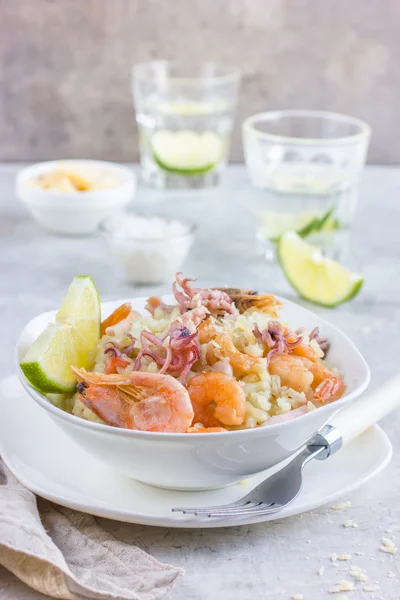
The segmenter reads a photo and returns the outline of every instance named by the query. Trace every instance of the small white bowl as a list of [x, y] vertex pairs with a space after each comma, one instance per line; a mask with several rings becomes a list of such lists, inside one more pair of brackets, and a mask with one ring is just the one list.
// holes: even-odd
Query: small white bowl
[[[280, 463], [302, 447], [314, 432], [325, 424], [339, 410], [350, 403], [366, 389], [370, 378], [369, 368], [360, 353], [347, 336], [325, 320], [302, 307], [284, 298], [282, 317], [292, 329], [303, 326], [310, 330], [317, 326], [330, 342], [329, 360], [343, 372], [347, 388], [346, 393], [342, 398], [288, 422], [266, 426], [229, 432], [198, 434], [145, 432], [118, 428], [87, 421], [64, 411], [57, 407], [30, 386], [19, 367], [19, 363], [34, 340], [55, 317], [55, 311], [44, 313], [35, 318], [24, 328], [17, 345], [17, 371], [22, 384], [32, 399], [44, 409], [54, 421], [79, 447], [116, 472], [157, 487], [187, 490], [202, 490], [226, 486]], [[102, 303], [102, 316], [106, 316], [124, 301]], [[143, 312], [147, 298], [137, 298], [131, 301], [133, 308]], [[173, 301], [172, 297], [166, 296], [165, 302]]]
[[[57, 233], [71, 235], [84, 235], [96, 232], [100, 222], [125, 207], [134, 196], [136, 188], [136, 177], [131, 168], [111, 162], [92, 160], [73, 160], [49, 161], [32, 165], [23, 169], [18, 173], [16, 183], [16, 195], [25, 205], [35, 220], [41, 225], [47, 229]], [[60, 165], [79, 171], [84, 169], [97, 171], [114, 177], [118, 182], [116, 186], [111, 188], [88, 191], [64, 192], [30, 186], [29, 182], [46, 173], [57, 169]]]
[[[109, 261], [114, 271], [124, 280], [133, 284], [145, 284], [152, 285], [159, 284], [173, 280], [176, 272], [180, 271], [193, 242], [196, 226], [188, 224], [178, 220], [155, 215], [149, 215], [125, 212], [121, 212], [100, 224], [100, 230], [105, 240], [109, 255]], [[164, 226], [164, 230], [157, 229], [157, 225]]]

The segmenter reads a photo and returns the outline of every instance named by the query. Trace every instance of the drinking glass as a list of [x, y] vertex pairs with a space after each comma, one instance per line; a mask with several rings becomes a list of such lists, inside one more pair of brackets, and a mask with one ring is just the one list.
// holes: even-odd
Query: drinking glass
[[263, 192], [255, 195], [249, 206], [255, 216], [257, 236], [263, 253], [270, 259], [274, 259], [276, 242], [286, 231], [295, 231], [309, 242], [318, 245], [327, 254], [341, 259], [343, 247], [347, 244], [349, 228], [352, 222], [357, 202], [360, 176], [365, 162], [371, 131], [366, 123], [356, 118], [335, 113], [307, 110], [284, 110], [256, 114], [243, 122], [243, 139], [245, 159], [251, 182]]
[[197, 66], [185, 67], [178, 63], [162, 60], [139, 64], [133, 66], [132, 87], [139, 135], [141, 170], [143, 180], [153, 187], [179, 189], [212, 187], [219, 183], [221, 173], [228, 160], [234, 112], [241, 74], [236, 70], [226, 70], [211, 62], [204, 63]]

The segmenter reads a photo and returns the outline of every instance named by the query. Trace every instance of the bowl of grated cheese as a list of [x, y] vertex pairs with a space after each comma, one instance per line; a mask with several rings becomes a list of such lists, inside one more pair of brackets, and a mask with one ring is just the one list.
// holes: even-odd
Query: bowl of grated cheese
[[133, 197], [136, 189], [136, 176], [131, 168], [116, 163], [94, 160], [66, 160], [38, 163], [22, 169], [17, 175], [16, 188], [16, 195], [38, 223], [46, 229], [63, 235], [87, 235], [97, 232], [100, 222], [126, 207]]

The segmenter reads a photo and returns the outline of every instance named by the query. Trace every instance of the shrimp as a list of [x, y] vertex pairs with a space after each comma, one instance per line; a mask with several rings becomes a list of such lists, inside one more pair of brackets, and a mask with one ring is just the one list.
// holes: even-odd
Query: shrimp
[[222, 427], [189, 427], [186, 432], [187, 433], [206, 433], [223, 432], [228, 431], [226, 428]]
[[298, 392], [304, 392], [307, 398], [312, 401], [314, 405], [318, 407], [336, 400], [342, 396], [345, 390], [345, 385], [343, 380], [337, 376], [320, 362], [314, 362], [304, 357], [296, 356], [289, 354], [282, 354], [280, 355], [271, 356], [269, 364], [269, 370], [271, 374], [279, 375], [282, 385], [286, 386]]
[[302, 343], [301, 343], [289, 351], [295, 355], [301, 357], [305, 358], [313, 362], [317, 362], [321, 359], [317, 352], [312, 346]]
[[157, 296], [153, 296], [148, 298], [146, 303], [145, 308], [153, 317], [156, 310], [159, 309], [166, 315], [170, 314], [177, 308], [173, 305], [168, 305], [164, 303], [161, 297]]
[[319, 362], [312, 362], [309, 367], [311, 372], [313, 373], [314, 378], [312, 386], [314, 390], [314, 393], [312, 399], [313, 404], [317, 407], [323, 406], [324, 404], [332, 402], [340, 398], [345, 393], [345, 384], [342, 378], [339, 377]]
[[281, 381], [281, 385], [286, 386], [298, 392], [309, 393], [314, 377], [313, 373], [309, 369], [303, 358], [291, 355], [292, 354], [286, 354], [275, 355], [271, 356], [269, 362], [269, 370], [270, 374], [279, 376]]
[[217, 332], [214, 323], [214, 319], [211, 317], [209, 317], [202, 322], [201, 322], [198, 328], [199, 336], [199, 343], [203, 344], [207, 343], [214, 339]]
[[218, 288], [229, 296], [236, 306], [240, 313], [243, 313], [250, 309], [254, 308], [261, 312], [264, 312], [270, 314], [276, 318], [279, 314], [282, 303], [272, 294], [263, 294], [256, 291], [237, 288]]
[[194, 376], [190, 381], [187, 387], [194, 411], [194, 421], [203, 424], [205, 428], [212, 427], [219, 427], [222, 425], [240, 425], [244, 420], [246, 408], [246, 399], [244, 390], [234, 378], [226, 374], [216, 371], [210, 371]]
[[222, 358], [228, 358], [230, 364], [232, 368], [235, 377], [243, 377], [251, 373], [258, 374], [264, 362], [263, 359], [252, 357], [239, 351], [235, 346], [230, 336], [223, 333], [215, 334], [214, 340], [209, 343], [206, 354], [208, 364], [211, 366]]
[[88, 372], [83, 369], [72, 368], [79, 382], [77, 388], [79, 400], [106, 423], [118, 427], [146, 431], [180, 433], [185, 432], [192, 424], [194, 413], [189, 395], [184, 386], [171, 376], [151, 373], [137, 372], [126, 374], [107, 374]]
[[114, 333], [114, 326], [118, 324], [122, 325], [125, 333], [129, 332], [131, 325], [134, 320], [139, 320], [142, 318], [139, 312], [133, 310], [130, 303], [125, 303], [120, 306], [111, 313], [101, 324], [101, 333], [102, 337], [104, 334], [113, 335]]
[[106, 359], [105, 364], [105, 374], [114, 374], [118, 373], [118, 369], [124, 369], [134, 362], [118, 357], [111, 356]]
[[[302, 341], [294, 346], [288, 350], [294, 354], [308, 359], [314, 362], [319, 362], [321, 357], [315, 349], [310, 344], [306, 344]], [[294, 333], [285, 325], [283, 328], [284, 333], [288, 338], [289, 343], [292, 342], [296, 343], [296, 341], [301, 334], [298, 335]]]

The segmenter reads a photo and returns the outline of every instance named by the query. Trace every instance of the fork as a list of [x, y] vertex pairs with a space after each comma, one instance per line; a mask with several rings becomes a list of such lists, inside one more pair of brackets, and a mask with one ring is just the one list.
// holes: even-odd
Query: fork
[[302, 450], [288, 464], [266, 479], [238, 501], [224, 505], [201, 507], [174, 507], [172, 511], [192, 515], [214, 518], [234, 518], [258, 516], [264, 516], [278, 512], [290, 504], [299, 494], [302, 488], [303, 474], [303, 469], [312, 459], [325, 460], [337, 452], [341, 448], [389, 413], [400, 404], [400, 375], [390, 380], [379, 389], [353, 402], [348, 408], [344, 408], [332, 418], [330, 424], [326, 424], [322, 429], [314, 434]]

